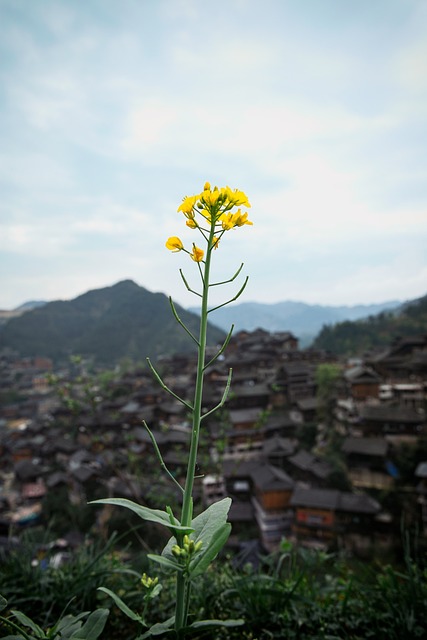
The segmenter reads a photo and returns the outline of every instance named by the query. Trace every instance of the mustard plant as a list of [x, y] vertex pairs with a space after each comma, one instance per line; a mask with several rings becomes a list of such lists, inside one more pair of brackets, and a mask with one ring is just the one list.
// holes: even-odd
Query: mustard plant
[[[202, 192], [196, 195], [185, 197], [178, 210], [184, 217], [186, 226], [198, 234], [198, 242], [194, 241], [187, 249], [179, 236], [170, 236], [166, 242], [166, 248], [173, 252], [185, 252], [196, 266], [200, 280], [200, 289], [191, 287], [181, 268], [180, 274], [186, 289], [201, 299], [199, 335], [195, 335], [180, 318], [172, 299], [169, 298], [172, 313], [177, 322], [193, 341], [198, 353], [196, 378], [193, 401], [189, 401], [181, 397], [168, 387], [151, 361], [147, 358], [148, 365], [160, 386], [186, 407], [192, 417], [192, 422], [185, 482], [183, 487], [167, 468], [153, 434], [144, 421], [161, 466], [172, 482], [178, 485], [182, 497], [181, 512], [178, 517], [168, 505], [164, 510], [152, 509], [126, 499], [117, 498], [98, 500], [94, 503], [119, 505], [128, 508], [143, 519], [165, 526], [171, 532], [171, 537], [161, 554], [148, 554], [149, 558], [164, 571], [176, 575], [176, 602], [174, 615], [165, 621], [154, 624], [140, 636], [139, 640], [155, 635], [170, 633], [181, 639], [187, 634], [216, 626], [230, 627], [242, 624], [242, 620], [190, 620], [191, 588], [195, 578], [203, 574], [224, 546], [230, 534], [231, 526], [227, 521], [232, 499], [225, 498], [211, 505], [204, 511], [195, 517], [193, 513], [193, 490], [196, 474], [196, 464], [200, 434], [203, 420], [224, 405], [229, 394], [232, 372], [230, 368], [221, 400], [217, 405], [206, 411], [201, 410], [205, 372], [225, 350], [231, 338], [233, 330], [233, 324], [222, 345], [211, 359], [206, 361], [208, 318], [213, 311], [234, 301], [241, 295], [248, 281], [248, 276], [233, 297], [213, 307], [209, 308], [209, 295], [211, 288], [234, 282], [242, 271], [243, 262], [231, 278], [220, 281], [211, 281], [211, 269], [214, 255], [220, 246], [226, 233], [252, 223], [242, 208], [249, 208], [250, 204], [245, 193], [228, 187], [218, 188], [206, 183]], [[145, 605], [143, 615], [132, 612], [118, 596], [110, 593], [117, 605], [134, 620], [146, 626]], [[157, 595], [161, 586], [154, 577], [144, 601]]]

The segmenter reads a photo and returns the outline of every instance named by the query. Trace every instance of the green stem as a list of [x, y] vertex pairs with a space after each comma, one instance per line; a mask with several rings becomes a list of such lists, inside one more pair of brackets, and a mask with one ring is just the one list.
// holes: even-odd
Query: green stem
[[175, 620], [175, 629], [177, 633], [186, 625], [186, 584], [186, 578], [182, 572], [177, 572], [176, 581], [176, 597]]
[[[181, 525], [190, 526], [192, 521], [193, 500], [192, 499], [198, 448], [200, 431], [205, 360], [207, 333], [209, 278], [211, 262], [212, 244], [215, 228], [212, 222], [208, 244], [208, 248], [204, 265], [204, 270], [201, 276], [203, 287], [198, 348], [198, 359], [195, 390], [194, 401], [192, 411], [192, 428], [191, 439], [181, 516]], [[178, 634], [182, 628], [186, 626], [189, 604], [190, 581], [186, 576], [177, 573], [177, 584], [175, 618], [175, 629]]]
[[181, 519], [182, 526], [190, 526], [192, 519], [192, 498], [200, 429], [205, 361], [208, 317], [208, 301], [210, 266], [211, 266], [212, 242], [215, 228], [213, 223], [211, 230], [208, 247], [202, 279], [203, 287], [199, 339], [196, 381], [193, 409], [192, 432], [186, 479], [184, 490], [184, 494]]

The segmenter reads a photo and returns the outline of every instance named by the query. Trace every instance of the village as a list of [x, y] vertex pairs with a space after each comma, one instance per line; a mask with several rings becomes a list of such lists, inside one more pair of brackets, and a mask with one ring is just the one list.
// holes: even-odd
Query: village
[[[418, 527], [422, 536], [427, 537], [427, 452], [426, 448], [427, 336], [396, 340], [385, 351], [360, 359], [341, 361], [327, 353], [299, 349], [298, 340], [291, 332], [270, 333], [261, 329], [251, 332], [240, 331], [232, 338], [226, 351], [207, 369], [203, 401], [205, 414], [220, 403], [232, 369], [231, 389], [225, 405], [204, 419], [196, 485], [195, 512], [228, 495], [233, 499], [229, 517], [232, 527], [229, 549], [273, 552], [284, 538], [310, 548], [339, 550], [369, 558], [398, 546], [402, 527]], [[88, 501], [109, 497], [127, 498], [155, 508], [179, 507], [179, 483], [184, 483], [190, 425], [187, 408], [161, 388], [146, 364], [109, 371], [89, 372], [84, 358], [72, 357], [69, 366], [57, 367], [47, 358], [23, 358], [4, 351], [0, 359], [0, 382], [4, 401], [0, 410], [0, 540], [5, 546], [35, 525], [53, 528], [62, 539], [79, 543], [89, 532], [107, 536], [119, 521], [116, 508], [87, 505]], [[182, 398], [190, 398], [194, 385], [196, 357], [184, 354], [159, 359], [157, 366], [166, 385]], [[155, 544], [157, 534], [147, 531], [147, 544]], [[156, 452], [144, 421], [155, 438], [160, 454]], [[175, 482], [160, 467], [164, 463]]]

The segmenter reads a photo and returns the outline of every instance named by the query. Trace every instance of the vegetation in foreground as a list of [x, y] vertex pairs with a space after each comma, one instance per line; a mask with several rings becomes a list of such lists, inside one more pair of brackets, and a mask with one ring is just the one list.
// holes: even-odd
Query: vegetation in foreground
[[[244, 638], [248, 640], [278, 638], [305, 640], [360, 640], [369, 638], [395, 640], [427, 637], [427, 570], [425, 564], [410, 551], [408, 539], [405, 545], [405, 556], [401, 567], [359, 564], [350, 559], [322, 552], [295, 548], [284, 540], [279, 552], [260, 559], [259, 567], [248, 563], [237, 568], [235, 557], [224, 557], [212, 568], [198, 578], [193, 594], [193, 610], [198, 618], [244, 618], [244, 626], [233, 628], [196, 631], [189, 637], [220, 639]], [[117, 552], [117, 540], [112, 539], [102, 548], [92, 545], [83, 547], [58, 568], [54, 566], [47, 555], [42, 561], [40, 552], [34, 556], [34, 544], [12, 552], [2, 559], [0, 578], [0, 592], [8, 604], [0, 614], [0, 637], [18, 640], [37, 638], [60, 638], [61, 621], [73, 620], [83, 612], [95, 612], [104, 626], [101, 635], [68, 635], [69, 639], [101, 637], [105, 640], [137, 640], [144, 631], [139, 622], [130, 620], [98, 586], [105, 585], [121, 596], [134, 612], [140, 607], [144, 588], [141, 580], [142, 572], [154, 570], [146, 566], [146, 558], [128, 560], [125, 553]], [[175, 585], [172, 577], [164, 578], [159, 571], [158, 576], [162, 588], [150, 603], [147, 619], [148, 625], [173, 612], [175, 604]], [[97, 625], [85, 626], [92, 629]]]

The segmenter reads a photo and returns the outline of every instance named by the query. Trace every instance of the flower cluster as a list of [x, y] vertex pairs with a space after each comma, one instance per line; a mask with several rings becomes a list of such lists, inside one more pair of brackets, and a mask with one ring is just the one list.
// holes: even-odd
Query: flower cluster
[[[208, 181], [204, 186], [203, 192], [199, 194], [185, 197], [182, 203], [178, 208], [178, 212], [182, 212], [186, 219], [186, 225], [192, 229], [198, 229], [207, 242], [208, 251], [218, 248], [219, 242], [223, 234], [227, 231], [245, 225], [253, 224], [248, 218], [248, 212], [242, 212], [242, 207], [250, 208], [250, 204], [244, 192], [239, 190], [232, 190], [229, 186], [221, 188], [216, 187], [212, 189]], [[197, 263], [203, 262], [205, 252], [194, 243], [191, 251], [186, 250], [183, 243], [179, 237], [173, 236], [166, 241], [166, 248], [174, 252], [185, 251]]]
[[202, 545], [203, 544], [201, 540], [196, 543], [186, 534], [183, 539], [183, 544], [181, 548], [178, 544], [173, 545], [171, 551], [173, 555], [177, 558], [181, 558], [188, 559], [190, 558], [201, 549]]
[[150, 577], [145, 573], [144, 572], [141, 578], [141, 584], [148, 590], [152, 590], [158, 583], [158, 577], [152, 578]]

